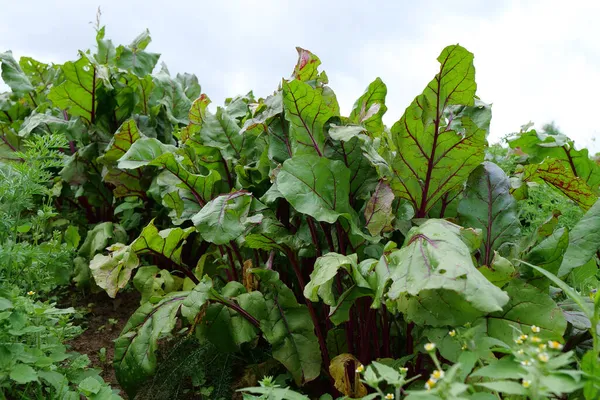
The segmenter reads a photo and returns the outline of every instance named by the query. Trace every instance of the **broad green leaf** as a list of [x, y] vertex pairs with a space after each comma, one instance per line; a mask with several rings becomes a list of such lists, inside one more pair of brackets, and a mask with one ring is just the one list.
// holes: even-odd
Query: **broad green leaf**
[[483, 236], [480, 249], [481, 259], [481, 264], [490, 267], [494, 258], [495, 251], [500, 251], [502, 255], [502, 250], [515, 243], [520, 236], [520, 224], [517, 212], [517, 203], [509, 192], [510, 186], [508, 178], [504, 172], [496, 165], [490, 162], [484, 162], [473, 171], [469, 177], [463, 197], [458, 206], [458, 211], [460, 222], [464, 226], [483, 230]]
[[79, 245], [81, 238], [81, 237], [78, 230], [76, 226], [72, 225], [70, 225], [66, 230], [64, 234], [64, 238], [66, 243], [70, 246], [76, 249]]
[[134, 286], [141, 295], [140, 303], [142, 304], [150, 300], [151, 297], [158, 296], [163, 296], [174, 291], [181, 289], [182, 279], [174, 276], [168, 270], [161, 269], [156, 266], [145, 266], [138, 269], [132, 281]]
[[15, 93], [23, 95], [34, 90], [34, 88], [27, 75], [23, 71], [20, 66], [13, 57], [11, 50], [4, 53], [0, 53], [1, 75], [2, 79], [11, 89]]
[[535, 163], [541, 163], [547, 158], [562, 160], [567, 162], [574, 176], [580, 177], [585, 180], [592, 190], [597, 191], [600, 184], [600, 166], [593, 161], [590, 157], [587, 149], [576, 150], [574, 147], [574, 142], [567, 137], [559, 133], [555, 134], [547, 134], [530, 130], [519, 135], [514, 139], [508, 141], [510, 147], [519, 150], [528, 155], [528, 161]]
[[285, 162], [276, 179], [277, 189], [296, 210], [302, 213], [307, 214], [322, 222], [334, 223], [342, 213], [346, 213], [350, 209], [349, 202], [349, 190], [350, 172], [341, 161], [334, 161], [314, 155], [305, 154], [300, 156], [295, 156]]
[[341, 267], [351, 274], [353, 268], [357, 267], [357, 258], [356, 253], [348, 256], [332, 252], [318, 258], [315, 262], [313, 271], [310, 276], [310, 280], [306, 285], [304, 289], [304, 296], [313, 302], [318, 302], [320, 296], [324, 303], [331, 306], [336, 304], [332, 287], [334, 278]]
[[519, 383], [514, 381], [502, 380], [497, 381], [478, 383], [475, 385], [489, 389], [493, 391], [504, 393], [511, 395], [525, 395], [529, 392]]
[[132, 242], [130, 246], [132, 251], [138, 254], [152, 254], [164, 259], [160, 261], [169, 261], [175, 264], [176, 266], [185, 268], [182, 263], [181, 256], [182, 249], [186, 239], [195, 229], [191, 227], [185, 229], [177, 228], [170, 228], [159, 231], [154, 224], [153, 219], [142, 231], [139, 237]]
[[103, 81], [99, 78], [97, 68], [88, 58], [82, 56], [77, 61], [64, 63], [61, 68], [66, 80], [59, 85], [53, 87], [48, 95], [48, 99], [52, 101], [56, 107], [68, 110], [70, 115], [82, 117], [89, 124], [94, 123], [96, 119], [96, 113], [98, 105], [98, 93]]
[[192, 221], [203, 238], [205, 240], [218, 245], [226, 244], [236, 239], [251, 227], [261, 222], [263, 217], [262, 214], [253, 208], [253, 203], [257, 203], [249, 192], [243, 191], [237, 191], [228, 194], [224, 194], [217, 197], [206, 204], [197, 214], [192, 217]]
[[367, 230], [374, 236], [379, 234], [384, 230], [391, 230], [391, 224], [394, 218], [392, 207], [392, 204], [394, 200], [394, 195], [389, 185], [383, 181], [380, 181], [377, 186], [373, 194], [367, 203], [364, 213]]
[[517, 334], [514, 328], [518, 328], [523, 332], [529, 332], [532, 325], [540, 327], [542, 336], [557, 339], [561, 339], [567, 324], [560, 308], [556, 304], [549, 295], [541, 291], [537, 288], [520, 280], [514, 280], [504, 288], [511, 299], [504, 307], [502, 311], [494, 312], [487, 317], [487, 332], [489, 336], [496, 338], [506, 343], [511, 343]]
[[494, 252], [494, 258], [493, 258], [490, 266], [484, 265], [477, 269], [489, 280], [489, 281], [498, 287], [502, 288], [506, 284], [513, 278], [515, 277], [516, 273], [514, 266], [509, 260], [501, 256], [496, 252]]
[[143, 175], [141, 170], [129, 171], [111, 167], [107, 167], [103, 169], [102, 178], [104, 182], [114, 185], [113, 194], [115, 198], [129, 197], [132, 196], [140, 198], [146, 198], [146, 189], [142, 181]]
[[575, 226], [570, 233], [569, 238], [569, 244], [559, 269], [557, 275], [561, 277], [566, 275], [574, 269], [583, 265], [593, 257], [600, 248], [600, 200], [597, 200], [595, 203]]
[[[484, 312], [500, 311], [509, 300], [508, 295], [488, 281], [475, 267], [468, 247], [461, 238], [461, 232], [464, 228], [443, 220], [429, 219], [422, 226], [411, 228], [405, 240], [405, 247], [387, 256], [387, 263], [391, 273], [393, 283], [388, 293], [390, 299], [397, 299], [403, 296], [410, 296], [411, 302], [418, 302], [422, 291], [448, 291], [455, 292], [454, 303], [460, 298], [464, 301], [465, 307], [469, 306], [476, 310]], [[464, 313], [461, 308], [449, 311], [455, 314]], [[426, 296], [432, 295], [426, 292]]]
[[222, 154], [225, 159], [229, 159], [233, 158], [237, 159], [241, 158], [244, 147], [248, 145], [246, 142], [248, 135], [240, 135], [241, 128], [233, 117], [223, 108], [219, 107], [215, 115], [206, 111], [199, 135], [201, 142], [205, 145], [220, 149]]
[[306, 306], [298, 304], [294, 294], [279, 278], [279, 274], [272, 270], [253, 269], [252, 272], [259, 276], [266, 304], [267, 312], [266, 317], [260, 320], [260, 326], [264, 336], [271, 345], [273, 357], [284, 365], [291, 374], [297, 384], [308, 382], [320, 376], [321, 362], [321, 354], [314, 330], [314, 326]]
[[575, 202], [585, 210], [590, 209], [594, 204], [598, 198], [598, 194], [590, 187], [584, 179], [576, 176], [570, 166], [568, 161], [553, 159], [547, 159], [539, 164], [530, 164], [525, 166], [521, 178], [525, 182], [545, 182], [560, 191], [566, 196]]
[[24, 120], [19, 130], [18, 136], [23, 137], [29, 137], [34, 132], [48, 134], [63, 134], [69, 137], [74, 137], [80, 134], [82, 129], [82, 125], [79, 120], [70, 120], [68, 121], [63, 118], [59, 118], [52, 115], [34, 112]]
[[11, 368], [9, 376], [11, 380], [15, 381], [18, 384], [25, 384], [36, 381], [38, 380], [38, 376], [35, 370], [31, 366], [24, 364], [18, 364]]
[[183, 317], [187, 318], [189, 321], [193, 321], [196, 315], [201, 312], [201, 310], [206, 302], [210, 299], [214, 297], [212, 292], [213, 284], [211, 278], [205, 275], [201, 280], [188, 295], [182, 304], [181, 312]]
[[166, 113], [168, 120], [175, 125], [179, 124], [188, 125], [188, 116], [192, 103], [185, 93], [185, 89], [180, 81], [172, 78], [163, 63], [163, 69], [153, 76], [154, 89], [149, 100], [150, 105], [158, 104], [162, 106]]
[[132, 271], [139, 266], [139, 259], [133, 250], [128, 246], [120, 244], [116, 244], [108, 248], [110, 254], [106, 256], [102, 254], [98, 254], [90, 261], [90, 269], [96, 283], [100, 287], [106, 291], [110, 298], [114, 298], [119, 290], [125, 288], [131, 277]]
[[177, 313], [190, 292], [175, 292], [168, 295], [156, 304], [145, 303], [133, 313], [120, 335], [115, 342], [114, 366], [116, 374], [120, 384], [132, 399], [147, 379], [153, 375], [156, 369], [157, 361], [156, 352], [158, 348], [158, 341], [170, 333], [175, 327], [177, 319]]
[[160, 56], [160, 54], [144, 52], [144, 50], [151, 41], [150, 35], [148, 29], [135, 38], [129, 46], [119, 46], [116, 50], [116, 59], [118, 67], [132, 72], [136, 75], [142, 77], [150, 74], [153, 70]]
[[264, 218], [262, 222], [248, 234], [244, 237], [244, 245], [250, 248], [255, 249], [270, 250], [283, 248], [283, 244], [288, 243], [292, 240], [291, 234], [282, 223], [273, 216], [273, 217]]
[[526, 261], [530, 263], [538, 266], [554, 274], [558, 272], [560, 266], [563, 259], [563, 256], [568, 247], [570, 234], [566, 228], [560, 228], [558, 229], [523, 256]]
[[20, 57], [19, 64], [22, 70], [27, 76], [33, 86], [37, 87], [37, 91], [46, 91], [47, 88], [52, 82], [58, 74], [58, 69], [56, 66], [43, 63], [30, 57]]
[[495, 379], [517, 379], [525, 374], [526, 372], [512, 356], [506, 356], [475, 371], [470, 375], [473, 377], [485, 377]]
[[353, 285], [340, 295], [336, 304], [330, 307], [329, 319], [333, 324], [337, 326], [345, 322], [350, 320], [350, 309], [358, 298], [369, 296], [373, 296], [373, 290]]
[[491, 113], [488, 105], [475, 100], [476, 83], [473, 62], [473, 55], [461, 46], [453, 45], [445, 48], [439, 57], [440, 70], [421, 95], [415, 98], [402, 117], [391, 129], [393, 140], [398, 151], [393, 166], [394, 178], [391, 185], [398, 197], [408, 199], [413, 205], [419, 218], [425, 217], [427, 213], [444, 194], [462, 184], [473, 170], [483, 161], [486, 138]]
[[[592, 349], [586, 352], [581, 361], [581, 369], [587, 374], [592, 377], [596, 377], [600, 376], [600, 361], [598, 360], [598, 356]], [[590, 380], [585, 383], [584, 393], [586, 400], [597, 399], [600, 394], [600, 382], [597, 380]]]
[[283, 93], [283, 102], [286, 120], [289, 121], [289, 128], [291, 143], [291, 148], [294, 155], [307, 154], [322, 156], [325, 150], [325, 138], [324, 126], [327, 121], [335, 115], [335, 106], [327, 102], [320, 90], [312, 87], [307, 83], [297, 80], [289, 82], [284, 81], [282, 85]]
[[350, 123], [361, 125], [373, 136], [377, 137], [381, 135], [384, 129], [382, 118], [386, 111], [385, 100], [387, 93], [387, 87], [380, 78], [376, 78], [368, 87], [365, 92], [355, 103], [348, 119]]
[[176, 76], [176, 80], [180, 82], [185, 93], [187, 97], [191, 100], [197, 99], [201, 94], [201, 87], [199, 83], [198, 79], [195, 75], [187, 73], [182, 74], [178, 73]]
[[155, 138], [147, 138], [143, 137], [135, 141], [127, 151], [126, 153], [121, 156], [118, 162], [118, 168], [123, 169], [134, 169], [149, 165], [157, 165], [152, 163], [164, 154], [176, 152], [177, 148], [175, 146], [163, 144], [162, 142]]
[[120, 225], [109, 222], [104, 222], [94, 226], [94, 228], [88, 231], [85, 239], [78, 252], [78, 254], [88, 259], [92, 259], [96, 253], [101, 252], [112, 243], [121, 243], [127, 241], [127, 235], [124, 229]]
[[113, 136], [105, 151], [104, 155], [99, 158], [98, 161], [108, 164], [115, 164], [130, 148], [133, 144], [135, 142], [143, 136], [139, 130], [134, 120], [135, 119], [129, 119], [120, 126]]

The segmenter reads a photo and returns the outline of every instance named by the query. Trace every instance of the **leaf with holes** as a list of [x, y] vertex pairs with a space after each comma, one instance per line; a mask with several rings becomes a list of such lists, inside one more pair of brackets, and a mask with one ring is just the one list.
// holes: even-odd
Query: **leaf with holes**
[[139, 260], [135, 252], [128, 246], [121, 244], [116, 244], [108, 248], [110, 255], [97, 254], [91, 261], [89, 266], [93, 277], [97, 285], [106, 291], [111, 298], [114, 298], [119, 290], [124, 288], [130, 280], [133, 270], [139, 266]]

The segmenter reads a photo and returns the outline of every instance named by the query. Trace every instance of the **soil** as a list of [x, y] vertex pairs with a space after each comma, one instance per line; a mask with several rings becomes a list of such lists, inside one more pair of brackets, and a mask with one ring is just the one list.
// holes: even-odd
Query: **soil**
[[[79, 310], [89, 310], [81, 322], [81, 327], [85, 330], [83, 334], [68, 343], [72, 349], [82, 354], [87, 354], [93, 367], [102, 369], [101, 375], [105, 381], [109, 383], [113, 389], [121, 390], [120, 396], [127, 398], [125, 394], [121, 389], [116, 378], [112, 364], [114, 352], [114, 341], [119, 335], [127, 321], [140, 304], [140, 296], [138, 292], [131, 291], [118, 294], [116, 299], [112, 299], [104, 292], [85, 296], [75, 295], [75, 298], [71, 298], [72, 306]], [[100, 352], [101, 348], [106, 348], [106, 359], [104, 363], [100, 358]], [[117, 323], [110, 323], [111, 319]]]

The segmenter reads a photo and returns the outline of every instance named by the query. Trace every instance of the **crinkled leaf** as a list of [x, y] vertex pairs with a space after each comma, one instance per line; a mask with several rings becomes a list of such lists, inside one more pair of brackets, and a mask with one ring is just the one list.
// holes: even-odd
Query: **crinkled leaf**
[[491, 114], [489, 106], [475, 100], [476, 84], [474, 78], [473, 54], [457, 44], [445, 48], [439, 57], [440, 70], [421, 95], [417, 97], [407, 109], [404, 115], [391, 129], [393, 140], [398, 151], [393, 166], [394, 179], [390, 182], [397, 195], [412, 202], [418, 217], [425, 217], [433, 205], [446, 193], [465, 181], [473, 169], [483, 161], [485, 140]]
[[324, 125], [335, 113], [335, 106], [327, 102], [323, 95], [321, 90], [313, 88], [307, 83], [297, 80], [289, 82], [284, 81], [282, 86], [283, 90], [283, 101], [286, 121], [289, 121], [289, 130], [293, 155], [308, 154], [323, 156], [325, 149], [325, 138]]
[[180, 289], [182, 282], [181, 278], [175, 277], [168, 270], [161, 269], [156, 266], [145, 266], [138, 269], [132, 281], [134, 286], [141, 295], [140, 303], [142, 304], [150, 300], [151, 297], [164, 295]]
[[361, 376], [356, 370], [359, 365], [362, 365], [358, 359], [351, 354], [345, 353], [346, 354], [341, 354], [333, 358], [329, 366], [329, 371], [334, 382], [335, 388], [341, 393], [351, 398], [361, 398], [367, 395], [367, 390], [365, 386], [361, 381]]
[[206, 204], [199, 213], [192, 217], [192, 221], [203, 238], [205, 240], [218, 245], [226, 244], [232, 240], [236, 239], [252, 226], [261, 222], [263, 215], [252, 208], [253, 202], [256, 202], [250, 193], [245, 191], [238, 191], [227, 194], [220, 195]]
[[119, 290], [124, 288], [129, 281], [133, 270], [139, 266], [139, 260], [135, 252], [131, 250], [130, 246], [126, 246], [121, 244], [115, 244], [107, 249], [111, 252], [106, 256], [98, 253], [90, 262], [90, 269], [96, 283], [100, 287], [106, 291], [110, 298], [114, 298]]
[[[430, 290], [444, 290], [457, 292], [458, 296], [478, 310], [485, 312], [499, 311], [509, 300], [508, 295], [488, 281], [475, 267], [468, 247], [461, 238], [461, 231], [465, 229], [443, 220], [430, 219], [420, 226], [412, 228], [405, 240], [405, 247], [387, 256], [387, 264], [392, 271], [392, 279], [393, 283], [388, 293], [389, 299], [397, 299], [402, 295], [419, 296], [421, 291]], [[455, 309], [454, 313], [462, 313], [462, 309]]]
[[313, 324], [306, 306], [298, 304], [294, 294], [279, 278], [279, 274], [271, 270], [254, 269], [253, 273], [259, 276], [261, 283], [261, 288], [266, 303], [267, 313], [265, 318], [260, 319], [260, 326], [265, 338], [272, 345], [273, 357], [284, 365], [291, 374], [297, 384], [308, 382], [320, 376], [321, 362], [321, 354], [315, 333]]
[[308, 50], [299, 47], [295, 47], [298, 53], [298, 60], [295, 66], [292, 77], [296, 79], [304, 82], [308, 81], [312, 81], [318, 78], [318, 68], [321, 64], [320, 58]]
[[314, 155], [304, 154], [287, 160], [277, 175], [277, 189], [296, 210], [302, 213], [307, 214], [322, 222], [334, 223], [342, 213], [346, 213], [350, 209], [349, 202], [349, 190], [350, 172], [341, 161], [334, 161]]
[[598, 194], [590, 187], [584, 179], [576, 176], [570, 166], [568, 161], [555, 159], [547, 159], [540, 164], [530, 164], [525, 166], [521, 178], [525, 182], [535, 181], [536, 182], [545, 182], [562, 192], [566, 196], [575, 202], [585, 210], [590, 209], [594, 204], [598, 198]]
[[586, 212], [582, 218], [574, 227], [570, 233], [569, 238], [569, 244], [557, 274], [559, 276], [564, 276], [574, 269], [583, 265], [594, 256], [600, 248], [600, 200], [597, 200], [593, 206]]
[[487, 332], [489, 336], [499, 339], [506, 343], [510, 343], [516, 335], [514, 327], [526, 333], [532, 325], [539, 326], [544, 337], [561, 338], [566, 328], [566, 321], [561, 310], [548, 294], [531, 285], [527, 284], [520, 280], [514, 280], [504, 288], [511, 299], [501, 311], [490, 314], [487, 318]]
[[391, 224], [394, 218], [392, 207], [392, 204], [394, 200], [394, 195], [389, 185], [383, 181], [380, 181], [377, 186], [373, 194], [367, 203], [364, 214], [368, 231], [374, 236], [380, 234], [383, 230], [391, 228]]
[[138, 254], [151, 254], [169, 260], [177, 265], [182, 265], [181, 254], [185, 240], [194, 230], [193, 226], [185, 229], [177, 228], [164, 229], [160, 231], [154, 226], [154, 218], [142, 231], [140, 235], [130, 246], [132, 251]]
[[304, 289], [304, 296], [314, 302], [318, 302], [319, 296], [326, 304], [331, 306], [335, 305], [335, 300], [332, 288], [334, 278], [337, 274], [339, 269], [342, 268], [351, 273], [353, 267], [356, 268], [357, 264], [357, 257], [355, 253], [349, 256], [331, 252], [318, 258], [315, 262], [313, 271], [310, 276], [310, 280], [306, 285]]
[[520, 134], [515, 139], [509, 140], [509, 146], [514, 149], [517, 149], [528, 155], [528, 161], [534, 163], [541, 163], [547, 158], [562, 160], [567, 162], [573, 174], [585, 180], [592, 190], [597, 191], [600, 184], [600, 166], [591, 159], [587, 149], [576, 150], [574, 147], [574, 142], [567, 137], [560, 133], [552, 134], [538, 133], [534, 129]]

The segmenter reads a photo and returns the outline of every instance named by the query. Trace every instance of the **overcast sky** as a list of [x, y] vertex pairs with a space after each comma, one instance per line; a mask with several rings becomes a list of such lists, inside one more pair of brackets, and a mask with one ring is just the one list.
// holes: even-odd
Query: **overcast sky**
[[78, 50], [95, 46], [93, 22], [98, 5], [102, 11], [101, 23], [107, 26], [107, 36], [116, 44], [126, 44], [148, 27], [153, 39], [148, 51], [160, 52], [171, 73], [190, 72], [198, 76], [204, 92], [217, 104], [226, 98], [253, 90], [256, 96], [263, 97], [271, 93], [283, 77], [289, 77], [297, 58], [295, 45], [311, 50], [320, 57], [344, 113], [348, 113], [355, 100], [373, 79], [380, 76], [388, 87], [386, 123], [391, 126], [433, 77], [438, 69], [437, 56], [446, 45], [459, 43], [474, 53], [479, 98], [494, 105], [490, 140], [494, 141], [531, 120], [539, 127], [552, 120], [579, 145], [600, 151], [600, 144], [592, 140], [600, 134], [598, 118], [600, 86], [600, 1], [571, 1], [403, 0], [296, 0], [228, 1], [132, 0], [0, 0], [0, 51], [11, 50], [19, 57], [25, 55], [47, 62], [59, 63], [76, 58]]

